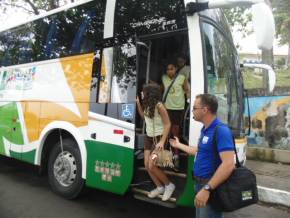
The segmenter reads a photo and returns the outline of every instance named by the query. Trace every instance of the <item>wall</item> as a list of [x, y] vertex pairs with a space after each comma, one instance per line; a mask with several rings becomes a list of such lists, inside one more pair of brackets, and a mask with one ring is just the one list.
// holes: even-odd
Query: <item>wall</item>
[[[285, 149], [290, 150], [290, 96], [284, 96], [271, 96], [253, 97], [249, 97], [250, 113], [251, 117], [251, 121], [252, 127], [250, 136], [248, 138], [248, 142], [249, 146], [262, 147], [272, 148], [277, 149]], [[248, 125], [247, 119], [248, 115], [248, 111], [246, 107], [245, 115], [245, 119], [247, 127]]]

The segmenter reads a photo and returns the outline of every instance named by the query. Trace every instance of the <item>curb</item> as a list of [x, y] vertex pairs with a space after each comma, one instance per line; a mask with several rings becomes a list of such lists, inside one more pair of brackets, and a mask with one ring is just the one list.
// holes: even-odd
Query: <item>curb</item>
[[265, 161], [268, 162], [276, 163], [279, 162], [285, 164], [290, 164], [290, 151], [288, 150], [273, 149], [269, 148], [255, 147], [249, 147], [248, 145], [247, 149], [247, 153], [246, 154], [248, 159]]
[[279, 204], [288, 207], [290, 207], [290, 192], [285, 191], [281, 190], [258, 186], [258, 188], [259, 200], [263, 202], [275, 204]]

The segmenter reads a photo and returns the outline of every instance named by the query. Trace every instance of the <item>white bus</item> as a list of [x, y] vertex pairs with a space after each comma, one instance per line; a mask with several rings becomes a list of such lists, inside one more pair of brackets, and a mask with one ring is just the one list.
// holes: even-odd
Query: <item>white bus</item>
[[[152, 185], [143, 164], [143, 153], [144, 125], [136, 110], [136, 97], [144, 84], [151, 80], [158, 82], [165, 71], [165, 63], [181, 54], [186, 56], [190, 71], [191, 103], [197, 94], [208, 93], [216, 95], [219, 101], [219, 117], [230, 126], [236, 138], [238, 151], [241, 161], [245, 161], [246, 141], [243, 126], [244, 98], [243, 93], [243, 85], [237, 53], [232, 41], [229, 27], [221, 10], [212, 8], [230, 6], [233, 1], [215, 1], [207, 3], [197, 3], [193, 1], [181, 0], [84, 0], [53, 10], [0, 32], [0, 154], [39, 166], [42, 171], [48, 173], [48, 178], [53, 191], [68, 199], [76, 198], [84, 186], [91, 187], [122, 195], [128, 191], [134, 191], [136, 198], [149, 201], [146, 196]], [[170, 201], [161, 204], [167, 206], [193, 206], [194, 184], [191, 174], [194, 158], [181, 153], [180, 172], [165, 171], [178, 187]], [[197, 145], [201, 124], [193, 120], [189, 104], [186, 109], [182, 127], [182, 141], [192, 146]], [[260, 47], [269, 47], [272, 39], [265, 39], [265, 32], [270, 30], [261, 23], [257, 26], [264, 28], [259, 40]], [[260, 12], [271, 13], [264, 4], [254, 1], [239, 1], [250, 5], [259, 6]], [[149, 200], [158, 204], [161, 199]]]

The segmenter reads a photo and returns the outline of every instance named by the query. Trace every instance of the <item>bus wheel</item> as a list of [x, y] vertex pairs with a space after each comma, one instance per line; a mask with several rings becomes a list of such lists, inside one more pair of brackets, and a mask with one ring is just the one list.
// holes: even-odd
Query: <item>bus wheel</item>
[[80, 152], [76, 144], [73, 140], [69, 139], [63, 139], [62, 143], [63, 145], [63, 153], [61, 148], [60, 141], [55, 145], [50, 153], [48, 163], [48, 172], [49, 182], [51, 187], [54, 192], [62, 196], [67, 199], [73, 199], [77, 197], [81, 192], [83, 188], [84, 184], [84, 180], [81, 176], [82, 174], [82, 170], [81, 157]]

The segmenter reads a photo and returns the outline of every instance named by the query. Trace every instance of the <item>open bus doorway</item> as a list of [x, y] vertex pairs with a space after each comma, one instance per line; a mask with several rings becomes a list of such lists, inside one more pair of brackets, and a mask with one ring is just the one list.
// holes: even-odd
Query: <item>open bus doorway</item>
[[[137, 42], [137, 94], [139, 97], [145, 83], [156, 83], [162, 86], [162, 77], [166, 72], [167, 64], [172, 63], [177, 64], [177, 60], [181, 55], [186, 61], [186, 66], [190, 69], [188, 35], [184, 32], [177, 33], [162, 35], [157, 35], [139, 38]], [[135, 189], [145, 191], [151, 190], [154, 186], [150, 179], [146, 170], [144, 167], [144, 140], [146, 133], [144, 120], [136, 113], [136, 129], [135, 152], [135, 163], [136, 168], [134, 182], [136, 185]], [[186, 181], [187, 164], [187, 155], [184, 153], [180, 153], [180, 164], [178, 169], [165, 169], [165, 172], [168, 176], [176, 185], [176, 190], [172, 199], [176, 199], [183, 189]], [[180, 126], [180, 132], [179, 137], [181, 142], [188, 144], [189, 134], [189, 121], [190, 107], [189, 103], [186, 103], [183, 114], [183, 119]], [[190, 71], [189, 71], [186, 79], [190, 87]]]

